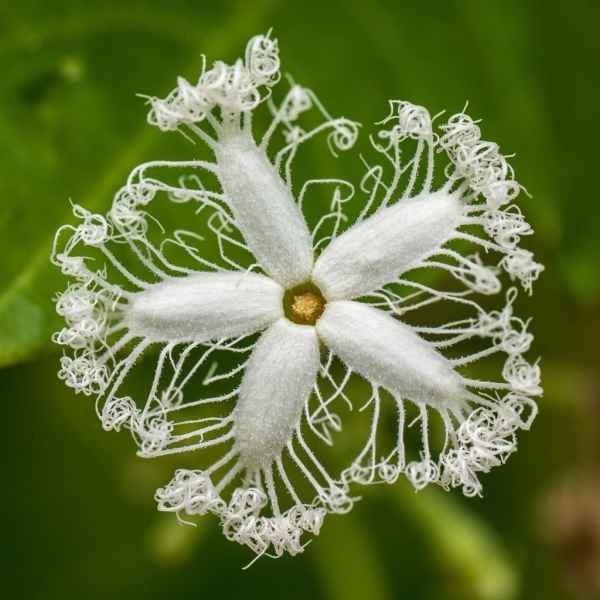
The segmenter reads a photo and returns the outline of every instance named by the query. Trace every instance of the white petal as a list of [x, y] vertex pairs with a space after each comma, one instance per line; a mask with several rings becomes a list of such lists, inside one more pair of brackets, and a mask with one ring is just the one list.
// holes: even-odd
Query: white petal
[[463, 207], [457, 195], [436, 192], [432, 194], [424, 194], [398, 202], [390, 207], [380, 210], [369, 218], [357, 224], [331, 243], [323, 252], [316, 262], [312, 278], [327, 300], [347, 300], [365, 295], [394, 280], [403, 273], [419, 264], [425, 258], [453, 237], [453, 233], [463, 220]]
[[304, 405], [312, 390], [320, 363], [318, 338], [314, 327], [295, 324], [284, 318], [279, 320], [264, 333], [256, 344], [244, 375], [234, 416], [235, 448], [246, 466], [264, 468], [271, 464], [291, 438], [300, 419]]
[[438, 408], [457, 408], [461, 402], [472, 397], [464, 387], [465, 380], [453, 369], [449, 361], [435, 350], [427, 341], [419, 337], [412, 329], [381, 310], [358, 302], [348, 301], [328, 302], [326, 309], [316, 325], [317, 332], [324, 343], [353, 370], [372, 382], [403, 398]]
[[219, 168], [218, 175], [227, 201], [233, 212], [236, 225], [243, 235], [247, 245], [264, 271], [286, 288], [309, 281], [314, 257], [310, 233], [303, 215], [290, 190], [268, 158], [264, 150], [259, 149], [250, 135], [245, 131], [232, 134], [224, 134], [215, 151]]
[[283, 315], [283, 288], [267, 277], [253, 273], [230, 272], [216, 273], [205, 272], [162, 282], [134, 295], [127, 309], [124, 323], [135, 336], [143, 337], [150, 341], [192, 341], [197, 342], [236, 337], [264, 329]]

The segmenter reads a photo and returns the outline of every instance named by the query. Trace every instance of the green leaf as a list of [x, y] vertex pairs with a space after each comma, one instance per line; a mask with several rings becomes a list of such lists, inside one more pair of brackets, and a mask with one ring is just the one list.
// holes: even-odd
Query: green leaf
[[61, 225], [72, 222], [70, 200], [90, 210], [104, 212], [134, 166], [150, 158], [161, 156], [177, 143], [172, 136], [166, 136], [146, 123], [147, 108], [137, 94], [166, 95], [179, 74], [197, 78], [202, 66], [200, 52], [206, 52], [209, 60], [239, 53], [250, 36], [256, 33], [274, 2], [267, 0], [241, 6], [222, 3], [203, 13], [196, 10], [195, 3], [181, 0], [165, 5], [159, 2], [130, 3], [74, 4], [62, 15], [55, 7], [37, 2], [35, 14], [27, 14], [26, 7], [3, 6], [0, 10], [0, 69], [4, 75], [0, 81], [0, 249], [4, 259], [0, 264], [0, 367], [33, 358], [51, 347], [51, 334], [62, 326], [52, 306], [56, 292], [65, 288], [65, 278], [49, 262], [54, 234]]

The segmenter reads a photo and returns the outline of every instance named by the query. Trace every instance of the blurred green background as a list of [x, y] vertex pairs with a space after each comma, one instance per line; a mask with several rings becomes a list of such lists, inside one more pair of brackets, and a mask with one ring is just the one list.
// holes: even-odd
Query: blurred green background
[[[598, 446], [600, 419], [600, 173], [598, 152], [600, 93], [600, 4], [595, 0], [349, 0], [255, 1], [159, 0], [0, 0], [0, 262], [1, 524], [0, 597], [8, 599], [157, 599], [224, 598], [372, 600], [407, 599], [557, 600], [600, 597], [600, 485]], [[402, 99], [426, 106], [431, 113], [460, 111], [468, 99], [470, 115], [482, 119], [484, 139], [498, 141], [532, 198], [521, 195], [518, 202], [537, 234], [524, 243], [546, 267], [532, 298], [520, 298], [519, 315], [533, 315], [534, 355], [541, 355], [544, 393], [532, 431], [520, 434], [518, 454], [483, 478], [485, 497], [465, 500], [460, 492], [431, 489], [415, 494], [405, 482], [366, 490], [351, 515], [327, 517], [322, 533], [301, 556], [261, 560], [244, 572], [251, 551], [226, 541], [213, 518], [204, 517], [197, 528], [179, 526], [173, 515], [157, 513], [153, 491], [171, 478], [174, 463], [139, 459], [129, 435], [103, 433], [90, 398], [76, 396], [56, 378], [59, 354], [48, 338], [60, 325], [51, 300], [66, 283], [48, 261], [54, 231], [70, 219], [69, 198], [93, 211], [105, 212], [131, 169], [144, 160], [166, 157], [183, 146], [176, 134], [163, 134], [146, 124], [147, 109], [137, 93], [166, 96], [179, 74], [194, 80], [201, 66], [200, 54], [230, 62], [242, 54], [248, 38], [271, 27], [279, 40], [283, 70], [314, 91], [331, 113], [362, 122], [364, 131], [387, 114], [387, 99]], [[336, 176], [336, 161], [327, 157], [328, 176]]]

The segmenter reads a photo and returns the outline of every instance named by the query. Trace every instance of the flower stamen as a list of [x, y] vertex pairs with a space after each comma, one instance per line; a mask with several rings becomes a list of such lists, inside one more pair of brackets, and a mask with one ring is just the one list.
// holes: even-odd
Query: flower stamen
[[284, 296], [284, 307], [285, 315], [288, 319], [297, 324], [314, 326], [325, 310], [326, 302], [323, 296], [318, 288], [312, 284], [304, 284], [287, 291]]

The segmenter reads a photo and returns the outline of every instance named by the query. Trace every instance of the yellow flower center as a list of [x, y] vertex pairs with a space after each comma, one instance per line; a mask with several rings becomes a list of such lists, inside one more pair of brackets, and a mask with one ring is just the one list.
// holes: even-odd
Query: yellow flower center
[[318, 288], [312, 284], [304, 284], [287, 291], [284, 296], [284, 308], [285, 316], [295, 323], [303, 325], [315, 325], [317, 321], [323, 313], [326, 305], [326, 301]]

